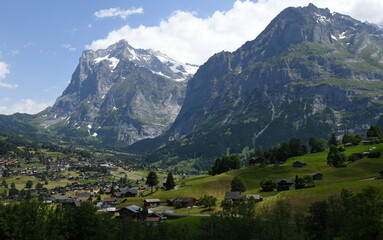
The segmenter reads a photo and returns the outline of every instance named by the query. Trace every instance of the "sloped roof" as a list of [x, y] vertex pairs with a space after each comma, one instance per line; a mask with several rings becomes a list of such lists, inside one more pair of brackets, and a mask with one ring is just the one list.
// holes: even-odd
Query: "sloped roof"
[[177, 197], [173, 199], [173, 202], [178, 202], [185, 203], [193, 201], [197, 200], [196, 199], [192, 197]]
[[159, 199], [145, 199], [144, 201], [148, 203], [154, 203], [161, 202], [161, 200]]
[[147, 217], [145, 220], [145, 222], [158, 222], [162, 219], [159, 217]]
[[139, 207], [135, 205], [130, 205], [132, 206], [128, 206], [124, 208], [130, 211], [136, 213], [140, 213], [138, 212], [142, 211], [142, 208]]
[[228, 199], [237, 199], [241, 198], [241, 192], [235, 191], [237, 192], [226, 192], [225, 195], [225, 197], [223, 198]]
[[130, 193], [134, 194], [138, 194], [138, 190], [136, 189], [121, 188], [120, 187], [120, 192], [121, 194], [125, 194], [129, 192]]

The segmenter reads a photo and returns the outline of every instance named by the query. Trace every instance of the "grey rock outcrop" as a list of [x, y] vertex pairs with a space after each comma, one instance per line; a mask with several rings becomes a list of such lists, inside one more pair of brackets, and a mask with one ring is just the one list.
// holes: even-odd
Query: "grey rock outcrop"
[[310, 136], [326, 138], [330, 133], [363, 132], [369, 124], [375, 124], [383, 111], [383, 103], [380, 99], [383, 92], [383, 31], [379, 27], [358, 21], [348, 16], [318, 8], [311, 4], [307, 7], [287, 8], [278, 15], [255, 40], [247, 42], [235, 52], [223, 52], [215, 54], [200, 68], [188, 84], [184, 103], [179, 114], [169, 130], [157, 139], [134, 144], [130, 149], [135, 150], [150, 146], [147, 152], [157, 149], [157, 156], [164, 152], [185, 158], [210, 157], [232, 152], [241, 152], [245, 147], [266, 149], [295, 136], [307, 140]]
[[159, 52], [151, 50], [136, 49], [129, 45], [127, 41], [122, 40], [108, 48], [95, 51], [91, 50], [84, 51], [78, 66], [72, 76], [72, 80], [61, 96], [57, 100], [53, 107], [43, 115], [43, 126], [55, 134], [70, 137], [93, 137], [105, 141], [121, 141], [130, 144], [142, 139], [155, 137], [161, 134], [175, 119], [180, 109], [184, 99], [186, 84], [198, 66], [180, 63]]

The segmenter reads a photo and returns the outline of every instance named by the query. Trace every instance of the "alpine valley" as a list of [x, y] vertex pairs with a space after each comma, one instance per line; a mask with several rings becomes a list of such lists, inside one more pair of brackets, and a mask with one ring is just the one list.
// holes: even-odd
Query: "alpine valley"
[[[84, 51], [69, 85], [53, 106], [36, 115], [18, 114], [0, 117], [0, 131], [9, 132], [70, 144], [74, 143], [85, 146], [120, 147], [132, 153], [143, 154], [152, 162], [162, 161], [164, 165], [173, 164], [186, 159], [198, 159], [201, 164], [208, 162], [209, 167], [213, 159], [226, 153], [240, 153], [247, 149], [267, 149], [295, 136], [305, 141], [310, 137], [327, 138], [334, 131], [337, 135], [365, 132], [371, 124], [381, 125], [380, 116], [383, 110], [383, 31], [380, 27], [337, 13], [332, 13], [327, 9], [320, 9], [311, 4], [306, 7], [288, 8], [281, 12], [256, 39], [245, 43], [234, 52], [221, 52], [216, 54], [200, 67], [175, 61], [162, 53], [151, 50], [136, 49], [123, 40], [105, 49], [95, 51], [89, 50]], [[253, 23], [249, 22], [250, 29]]]

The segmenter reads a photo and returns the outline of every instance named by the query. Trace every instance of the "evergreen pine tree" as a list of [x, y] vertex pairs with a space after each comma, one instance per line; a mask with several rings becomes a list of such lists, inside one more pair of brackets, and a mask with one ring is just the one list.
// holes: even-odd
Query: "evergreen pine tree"
[[169, 172], [167, 176], [167, 181], [166, 179], [165, 186], [166, 190], [170, 190], [174, 188], [176, 186], [173, 176], [171, 172]]
[[330, 138], [328, 142], [328, 145], [331, 146], [331, 145], [338, 146], [338, 141], [335, 135], [335, 133], [333, 133]]

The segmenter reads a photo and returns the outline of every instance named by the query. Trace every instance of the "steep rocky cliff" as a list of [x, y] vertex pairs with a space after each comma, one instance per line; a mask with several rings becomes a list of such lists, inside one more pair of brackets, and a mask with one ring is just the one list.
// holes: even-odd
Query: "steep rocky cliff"
[[180, 109], [184, 99], [186, 84], [198, 67], [180, 63], [159, 52], [151, 50], [136, 49], [129, 45], [127, 41], [122, 40], [108, 48], [95, 51], [89, 50], [83, 52], [77, 68], [73, 74], [72, 79], [69, 85], [57, 100], [53, 107], [41, 114], [42, 125], [54, 135], [68, 139], [92, 137], [95, 139], [109, 143], [119, 141], [130, 144], [142, 139], [155, 137], [161, 134], [175, 119]]
[[157, 149], [156, 156], [177, 156], [182, 158], [197, 157], [210, 157], [231, 152], [241, 152], [245, 147], [266, 149], [294, 136], [307, 140], [310, 136], [319, 137], [326, 137], [331, 133], [360, 132], [365, 130], [369, 124], [375, 124], [383, 111], [383, 31], [378, 27], [368, 23], [363, 23], [348, 16], [337, 13], [332, 13], [327, 9], [320, 9], [311, 4], [302, 8], [287, 8], [278, 15], [255, 40], [247, 42], [235, 52], [223, 52], [215, 54], [202, 66], [188, 83], [185, 101], [179, 114], [169, 130], [159, 138], [136, 143], [130, 150], [147, 153]]

